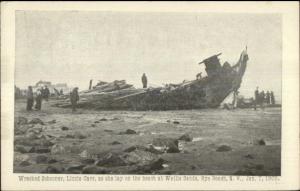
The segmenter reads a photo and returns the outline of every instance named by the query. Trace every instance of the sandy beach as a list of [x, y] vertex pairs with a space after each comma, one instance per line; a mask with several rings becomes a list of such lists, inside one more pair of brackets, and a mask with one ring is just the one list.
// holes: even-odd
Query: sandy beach
[[[26, 111], [26, 100], [15, 100], [15, 110], [14, 173], [52, 173], [75, 174], [81, 173], [102, 174], [171, 174], [194, 175], [262, 175], [279, 176], [281, 172], [281, 108], [268, 108], [255, 110], [251, 109], [237, 109], [233, 110], [215, 109], [167, 111], [102, 111], [79, 109], [73, 114], [71, 109], [52, 107], [52, 100], [43, 103], [42, 111]], [[177, 144], [178, 150], [171, 152], [167, 151], [169, 142], [174, 140]], [[182, 135], [186, 135], [179, 140]]]

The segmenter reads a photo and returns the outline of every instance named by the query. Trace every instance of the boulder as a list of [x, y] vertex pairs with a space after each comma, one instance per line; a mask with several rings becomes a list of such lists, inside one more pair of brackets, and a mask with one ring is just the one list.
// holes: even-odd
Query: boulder
[[32, 132], [29, 132], [25, 134], [25, 137], [30, 140], [37, 139], [38, 139], [38, 137], [36, 133]]
[[19, 117], [15, 118], [15, 123], [19, 125], [24, 125], [28, 123], [28, 119], [24, 117]]
[[61, 127], [61, 131], [62, 130], [64, 131], [69, 130], [69, 128], [65, 126]]
[[66, 170], [67, 172], [72, 173], [80, 173], [81, 171], [85, 166], [86, 165], [75, 165], [68, 167]]
[[46, 173], [55, 174], [62, 173], [63, 171], [64, 170], [53, 166], [47, 166], [42, 172], [42, 173]]
[[53, 145], [51, 149], [51, 154], [62, 154], [66, 153], [66, 150], [64, 146], [56, 144], [57, 145]]
[[90, 165], [95, 163], [95, 160], [90, 158], [85, 159], [81, 160], [81, 163], [86, 165]]
[[121, 144], [121, 143], [117, 141], [113, 141], [113, 142], [109, 144], [114, 145], [116, 145]]
[[56, 122], [55, 118], [54, 120], [49, 121], [46, 123], [51, 124], [55, 124]]
[[135, 164], [140, 165], [147, 165], [151, 163], [153, 161], [157, 160], [158, 156], [157, 155], [145, 150], [137, 149], [128, 153], [124, 153], [122, 156], [122, 158], [125, 162], [126, 164], [131, 165]]
[[119, 133], [121, 134], [137, 134], [137, 132], [131, 129], [128, 129], [124, 132]]
[[219, 152], [225, 152], [230, 151], [233, 149], [229, 146], [225, 145], [222, 145], [218, 147], [216, 151]]
[[48, 156], [43, 155], [40, 155], [36, 156], [35, 160], [37, 164], [43, 163], [47, 163], [48, 158], [46, 157]]
[[82, 151], [79, 155], [79, 156], [83, 158], [87, 158], [89, 155], [89, 154], [87, 150]]
[[188, 134], [186, 133], [180, 137], [179, 138], [178, 140], [182, 140], [188, 142], [192, 141], [193, 138]]
[[75, 139], [74, 138], [76, 137], [73, 135], [68, 134], [64, 137], [67, 138]]
[[37, 153], [48, 153], [52, 151], [47, 147], [40, 146], [36, 146], [35, 148], [34, 146], [34, 152]]
[[30, 124], [37, 124], [44, 125], [44, 123], [41, 119], [37, 118], [33, 118], [29, 123]]
[[243, 157], [250, 159], [254, 159], [254, 156], [250, 154], [248, 154]]
[[48, 162], [48, 164], [51, 164], [59, 162], [55, 159], [49, 159]]
[[141, 165], [137, 166], [137, 167], [134, 171], [134, 172], [139, 174], [152, 173], [155, 171], [160, 170], [164, 168], [163, 165], [166, 161], [160, 158], [156, 159], [158, 160], [151, 161], [149, 164], [143, 165]]
[[19, 166], [25, 167], [26, 166], [30, 166], [31, 164], [31, 163], [27, 161], [23, 161], [19, 163]]
[[22, 153], [32, 153], [36, 150], [34, 150], [35, 148], [31, 146], [26, 146], [16, 145], [15, 147], [15, 151]]
[[77, 132], [74, 133], [74, 138], [79, 139], [84, 139], [88, 136], [82, 134], [82, 133], [77, 131]]
[[99, 166], [112, 167], [121, 166], [125, 166], [126, 164], [126, 163], [123, 158], [119, 155], [115, 153], [109, 153], [107, 154], [102, 158], [95, 162], [96, 165]]
[[170, 138], [157, 138], [153, 140], [152, 144], [155, 149], [160, 151], [163, 152], [172, 153], [176, 153], [180, 152], [178, 146], [178, 140]]

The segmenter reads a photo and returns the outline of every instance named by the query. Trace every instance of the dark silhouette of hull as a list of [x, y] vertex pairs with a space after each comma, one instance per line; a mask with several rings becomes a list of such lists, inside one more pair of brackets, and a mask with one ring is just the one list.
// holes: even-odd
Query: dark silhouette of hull
[[[110, 83], [106, 83], [105, 93], [103, 89], [90, 90], [81, 92], [80, 97], [81, 101], [78, 103], [78, 107], [111, 110], [117, 109], [122, 110], [166, 110], [189, 109], [214, 108], [219, 107], [221, 102], [232, 92], [236, 92], [240, 87], [244, 73], [246, 69], [248, 58], [246, 50], [242, 52], [238, 61], [233, 67], [227, 62], [221, 65], [218, 58], [219, 54], [209, 57], [198, 64], [205, 64], [207, 76], [198, 78], [201, 75], [197, 75], [197, 79], [192, 81], [184, 82], [180, 84], [170, 84], [165, 87], [142, 89], [135, 89], [125, 84], [124, 87], [129, 87], [131, 88], [125, 89], [115, 88], [115, 86], [107, 86], [112, 84], [119, 83], [125, 81], [117, 81]], [[70, 107], [70, 103], [63, 102], [55, 104], [55, 106], [64, 107]]]

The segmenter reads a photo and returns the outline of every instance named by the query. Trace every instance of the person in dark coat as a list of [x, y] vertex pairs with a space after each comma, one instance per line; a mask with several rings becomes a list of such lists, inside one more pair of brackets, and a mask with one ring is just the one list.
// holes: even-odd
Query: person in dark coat
[[267, 91], [265, 101], [267, 104], [270, 104], [270, 93], [271, 92]]
[[44, 91], [44, 96], [43, 96], [46, 101], [48, 101], [48, 100], [50, 93], [50, 92], [47, 86], [45, 86]]
[[147, 78], [145, 74], [146, 73], [143, 73], [142, 78], [142, 80], [143, 88], [147, 88]]
[[259, 103], [259, 99], [260, 101], [259, 96], [259, 89], [258, 91], [259, 87], [257, 87], [254, 94], [255, 94], [254, 107], [255, 111], [256, 109], [256, 105], [260, 104]]
[[32, 110], [33, 102], [34, 104], [33, 93], [32, 86], [30, 86], [28, 87], [27, 96], [27, 105], [26, 110], [28, 111]]
[[276, 104], [275, 103], [275, 99], [273, 91], [271, 91], [270, 96], [270, 100], [272, 105]]
[[42, 102], [42, 97], [43, 99], [42, 95], [42, 91], [39, 89], [38, 88], [36, 95], [36, 102], [35, 109], [37, 110], [41, 110]]
[[76, 107], [77, 103], [79, 100], [78, 87], [75, 87], [70, 94], [70, 102], [71, 100], [72, 110], [73, 112], [76, 111]]

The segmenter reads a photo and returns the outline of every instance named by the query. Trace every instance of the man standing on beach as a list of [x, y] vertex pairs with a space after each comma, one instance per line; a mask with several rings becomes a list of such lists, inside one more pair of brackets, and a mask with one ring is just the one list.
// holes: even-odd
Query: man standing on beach
[[145, 74], [146, 73], [143, 73], [142, 78], [142, 80], [143, 88], [147, 88], [147, 78]]
[[44, 91], [44, 97], [47, 102], [50, 94], [50, 92], [47, 86], [45, 86]]
[[76, 110], [77, 101], [79, 101], [78, 87], [75, 87], [71, 93], [70, 94], [70, 99], [72, 107], [72, 112], [75, 112]]
[[42, 102], [42, 93], [41, 89], [38, 89], [36, 95], [36, 102], [35, 109], [37, 110], [41, 110]]
[[273, 91], [271, 91], [270, 96], [270, 100], [272, 105], [276, 104], [275, 103], [275, 99]]
[[255, 91], [255, 95], [254, 106], [255, 111], [256, 109], [256, 105], [259, 104], [259, 92], [258, 88], [260, 87], [257, 87]]
[[27, 98], [27, 105], [26, 110], [28, 111], [32, 110], [33, 102], [34, 102], [33, 97], [33, 93], [32, 86], [30, 86], [28, 87]]

